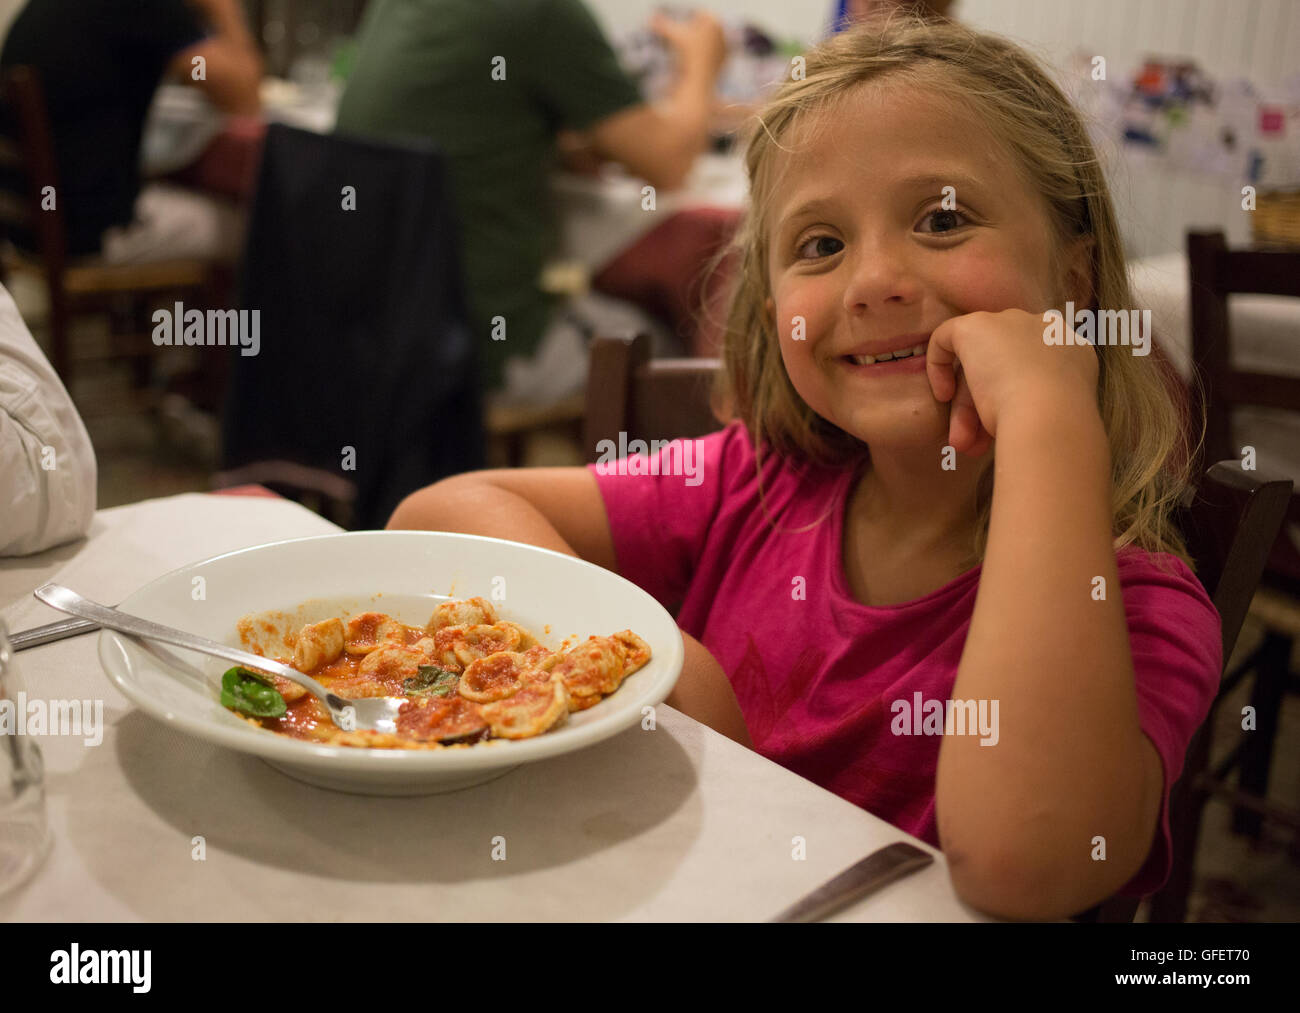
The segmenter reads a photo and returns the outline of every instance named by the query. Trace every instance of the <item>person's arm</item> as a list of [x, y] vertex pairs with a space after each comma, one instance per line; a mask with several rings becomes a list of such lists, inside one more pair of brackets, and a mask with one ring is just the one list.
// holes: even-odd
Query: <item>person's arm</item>
[[[259, 88], [263, 73], [263, 63], [257, 45], [245, 22], [243, 12], [237, 0], [189, 0], [190, 4], [205, 18], [213, 30], [212, 35], [178, 52], [171, 61], [167, 70], [171, 76], [190, 83], [202, 90], [217, 107], [228, 113], [243, 115], [256, 114], [260, 108]], [[204, 78], [196, 80], [193, 75], [194, 62], [199, 56], [204, 60]]]
[[[999, 703], [999, 741], [988, 748], [975, 736], [944, 735], [936, 774], [936, 811], [940, 839], [957, 893], [971, 905], [1002, 917], [1057, 920], [1089, 908], [1124, 886], [1143, 865], [1156, 832], [1163, 792], [1163, 768], [1157, 749], [1139, 727], [1134, 668], [1113, 545], [1109, 446], [1094, 400], [1057, 401], [1008, 412], [998, 421], [996, 471], [988, 542], [975, 607], [951, 698]], [[1098, 578], [1104, 578], [1105, 599], [1094, 598]]]
[[[948, 443], [960, 453], [979, 458], [995, 446], [993, 494], [986, 547], [977, 595], [950, 698], [990, 706], [995, 738], [944, 734], [936, 769], [935, 802], [938, 834], [958, 896], [984, 911], [1010, 918], [1059, 919], [1087, 909], [1136, 879], [1151, 854], [1166, 788], [1161, 754], [1147, 728], [1165, 744], [1164, 760], [1175, 760], [1177, 729], [1148, 709], [1145, 727], [1139, 700], [1138, 666], [1148, 687], [1155, 673], [1133, 649], [1115, 547], [1111, 450], [1097, 395], [1099, 351], [1083, 339], [1066, 348], [1044, 343], [1042, 314], [1016, 308], [954, 316], [932, 331], [925, 368], [936, 400], [949, 404]], [[1076, 263], [1062, 276], [1062, 289], [1088, 290], [1092, 281]], [[1209, 657], [1213, 671], [1192, 674], [1190, 682], [1218, 683], [1220, 658]], [[1219, 637], [1194, 634], [1212, 653]]]
[[97, 471], [94, 451], [82, 421], [62, 383], [26, 327], [8, 293], [0, 287], [0, 556], [24, 555], [41, 551], [85, 534], [91, 524], [96, 504]]
[[[496, 469], [473, 472], [445, 479], [411, 494], [399, 504], [386, 526], [390, 529], [426, 529], [500, 537], [572, 555], [617, 573], [615, 549], [608, 519], [595, 477], [584, 467], [554, 467], [548, 468]], [[718, 662], [703, 645], [683, 631], [685, 655], [682, 673], [666, 703], [744, 746], [752, 745], [732, 687]]]
[[585, 134], [596, 154], [619, 163], [658, 188], [668, 190], [682, 186], [697, 156], [707, 148], [715, 98], [715, 85], [726, 56], [726, 41], [718, 21], [710, 13], [696, 12], [689, 21], [679, 22], [657, 14], [651, 27], [664, 38], [677, 57], [678, 73], [674, 87], [665, 101], [656, 105], [638, 105], [614, 114], [594, 124]]

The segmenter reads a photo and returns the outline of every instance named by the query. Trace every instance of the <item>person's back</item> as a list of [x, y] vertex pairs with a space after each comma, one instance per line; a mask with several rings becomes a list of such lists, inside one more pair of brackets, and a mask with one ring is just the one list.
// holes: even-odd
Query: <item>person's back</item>
[[[341, 103], [336, 129], [344, 133], [399, 140], [404, 135], [433, 139], [449, 157], [462, 238], [462, 266], [467, 282], [470, 311], [489, 387], [499, 384], [505, 355], [532, 352], [554, 307], [537, 286], [550, 236], [545, 174], [552, 163], [555, 132], [562, 126], [580, 130], [619, 110], [641, 102], [637, 89], [622, 73], [589, 13], [578, 0], [376, 0], [363, 24], [356, 63]], [[497, 316], [504, 319], [506, 340], [487, 340]]]
[[98, 252], [105, 228], [130, 222], [140, 186], [138, 159], [142, 129], [149, 104], [172, 55], [206, 35], [192, 9], [173, 0], [146, 0], [133, 4], [130, 14], [115, 0], [32, 0], [14, 21], [0, 57], [0, 67], [33, 66], [39, 73], [45, 91], [59, 175], [59, 197], [68, 225], [69, 252], [74, 255]]
[[231, 209], [201, 194], [163, 183], [141, 181], [140, 150], [148, 109], [165, 75], [198, 87], [220, 111], [247, 114], [257, 110], [261, 63], [238, 0], [31, 0], [12, 23], [0, 56], [0, 70], [28, 65], [40, 76], [51, 127], [57, 177], [57, 199], [66, 224], [69, 255], [101, 254], [111, 263], [139, 262], [177, 257], [230, 257], [238, 227]]

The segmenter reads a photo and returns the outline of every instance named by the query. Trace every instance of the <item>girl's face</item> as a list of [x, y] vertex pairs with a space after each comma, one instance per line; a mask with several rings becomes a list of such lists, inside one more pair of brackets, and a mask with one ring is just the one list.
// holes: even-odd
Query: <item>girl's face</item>
[[1059, 304], [1063, 280], [1053, 274], [1054, 247], [1044, 200], [1027, 186], [1011, 158], [962, 104], [911, 84], [886, 82], [883, 86], [858, 87], [817, 121], [796, 125], [777, 165], [768, 228], [769, 311], [773, 316], [784, 362], [794, 388], [817, 413], [869, 445], [933, 447], [947, 441], [949, 407], [934, 398], [920, 357], [886, 366], [856, 364], [851, 357], [926, 344], [932, 331], [946, 319], [971, 312], [1020, 308], [1036, 313]]

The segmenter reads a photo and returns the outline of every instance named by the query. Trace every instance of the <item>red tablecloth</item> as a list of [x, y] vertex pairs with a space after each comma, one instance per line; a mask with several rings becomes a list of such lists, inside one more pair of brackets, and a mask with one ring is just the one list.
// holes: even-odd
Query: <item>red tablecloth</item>
[[247, 484], [222, 489], [212, 490], [210, 494], [214, 495], [271, 498], [284, 498], [264, 486], [253, 484]]
[[725, 327], [726, 299], [735, 267], [735, 256], [727, 256], [714, 268], [715, 257], [726, 247], [740, 223], [741, 211], [721, 208], [696, 208], [677, 212], [603, 267], [593, 279], [593, 286], [600, 292], [632, 302], [664, 320], [686, 343], [693, 356], [718, 356]]
[[170, 176], [171, 180], [188, 186], [245, 202], [250, 201], [254, 190], [267, 123], [259, 117], [229, 117], [221, 133], [214, 139], [195, 162]]

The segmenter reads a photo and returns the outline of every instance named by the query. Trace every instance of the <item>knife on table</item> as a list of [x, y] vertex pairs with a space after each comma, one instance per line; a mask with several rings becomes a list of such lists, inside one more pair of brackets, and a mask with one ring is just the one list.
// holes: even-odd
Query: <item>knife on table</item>
[[933, 863], [932, 855], [906, 842], [897, 842], [877, 850], [845, 870], [772, 919], [773, 922], [811, 922], [821, 919], [862, 898], [886, 885]]

